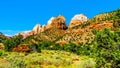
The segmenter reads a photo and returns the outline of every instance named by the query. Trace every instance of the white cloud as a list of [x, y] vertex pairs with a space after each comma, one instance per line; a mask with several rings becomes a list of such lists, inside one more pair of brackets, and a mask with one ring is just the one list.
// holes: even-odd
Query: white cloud
[[13, 35], [5, 34], [3, 35], [11, 37]]

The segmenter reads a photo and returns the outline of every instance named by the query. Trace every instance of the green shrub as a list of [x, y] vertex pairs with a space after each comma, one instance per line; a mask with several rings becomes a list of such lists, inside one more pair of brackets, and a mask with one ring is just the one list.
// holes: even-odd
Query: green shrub
[[87, 60], [80, 62], [82, 63], [77, 64], [77, 68], [95, 68], [96, 63], [95, 63], [93, 59], [87, 59]]
[[7, 55], [5, 51], [0, 49], [0, 56], [6, 56]]

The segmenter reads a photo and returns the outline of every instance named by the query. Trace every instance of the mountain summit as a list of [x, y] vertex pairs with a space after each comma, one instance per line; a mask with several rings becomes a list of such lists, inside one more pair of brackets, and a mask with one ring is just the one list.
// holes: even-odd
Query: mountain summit
[[70, 23], [69, 28], [71, 28], [75, 26], [80, 25], [84, 22], [86, 22], [88, 20], [87, 16], [86, 16], [83, 14], [76, 14], [72, 19]]
[[63, 29], [63, 30], [67, 29], [66, 22], [66, 20], [64, 16], [60, 15], [57, 17], [52, 17], [48, 22], [48, 28], [54, 27], [59, 29]]

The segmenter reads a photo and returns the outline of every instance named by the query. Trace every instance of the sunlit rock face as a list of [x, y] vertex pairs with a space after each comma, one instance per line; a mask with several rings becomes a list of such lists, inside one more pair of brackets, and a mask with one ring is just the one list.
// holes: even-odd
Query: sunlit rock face
[[78, 14], [76, 15], [72, 18], [70, 23], [68, 27], [71, 28], [77, 25], [81, 25], [82, 23], [87, 21], [88, 20], [87, 16], [86, 16], [83, 14]]
[[51, 17], [48, 21], [47, 25], [50, 25], [52, 23], [52, 19], [53, 20], [57, 17]]

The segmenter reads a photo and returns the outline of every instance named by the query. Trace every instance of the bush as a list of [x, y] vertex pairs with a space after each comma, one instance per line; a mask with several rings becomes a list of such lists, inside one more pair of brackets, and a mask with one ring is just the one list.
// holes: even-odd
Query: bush
[[0, 56], [5, 56], [6, 54], [6, 52], [5, 51], [0, 49]]
[[30, 50], [28, 46], [29, 45], [23, 44], [19, 44], [21, 45], [17, 45], [19, 46], [15, 48], [14, 47], [12, 51], [15, 52], [29, 52]]
[[4, 50], [5, 48], [4, 44], [2, 43], [0, 43], [0, 49]]

